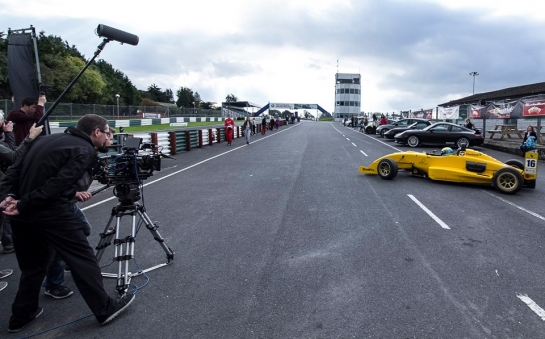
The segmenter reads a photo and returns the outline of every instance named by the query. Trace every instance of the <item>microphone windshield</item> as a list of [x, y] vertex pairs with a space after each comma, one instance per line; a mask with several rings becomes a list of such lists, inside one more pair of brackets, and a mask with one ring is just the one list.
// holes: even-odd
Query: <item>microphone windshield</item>
[[135, 46], [139, 43], [139, 37], [135, 35], [103, 24], [98, 24], [96, 31], [98, 36], [106, 38], [123, 43]]

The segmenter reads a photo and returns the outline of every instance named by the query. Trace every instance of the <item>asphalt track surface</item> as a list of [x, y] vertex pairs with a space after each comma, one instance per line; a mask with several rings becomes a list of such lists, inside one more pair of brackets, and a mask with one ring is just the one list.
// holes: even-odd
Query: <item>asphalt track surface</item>
[[[218, 144], [178, 155], [175, 160], [163, 159], [163, 169], [145, 182], [144, 203], [148, 215], [160, 224], [159, 231], [175, 254], [174, 263], [148, 272], [149, 281], [143, 276], [134, 277], [132, 283], [139, 287], [134, 303], [110, 325], [100, 327], [96, 322], [77, 291], [71, 276], [67, 273], [65, 284], [76, 291], [72, 297], [60, 301], [41, 295], [44, 314], [18, 334], [6, 335], [7, 321], [19, 276], [15, 255], [0, 255], [1, 268], [14, 268], [15, 273], [6, 279], [10, 284], [0, 295], [0, 337], [17, 338], [52, 329], [38, 338], [140, 338], [145, 337], [168, 338], [543, 338], [545, 331], [545, 260], [544, 253], [545, 223], [545, 164], [541, 161], [536, 190], [523, 189], [513, 196], [504, 195], [489, 187], [443, 183], [412, 177], [403, 171], [392, 181], [358, 174], [358, 166], [368, 164], [380, 156], [406, 148], [373, 136], [365, 135], [336, 123], [302, 122], [256, 138], [247, 146], [243, 138], [235, 139], [232, 146]], [[98, 242], [98, 233], [103, 231], [117, 200], [109, 189], [82, 206], [94, 229], [88, 242], [94, 247]], [[165, 252], [143, 226], [137, 235], [135, 249], [136, 263], [143, 269], [165, 262]], [[104, 251], [101, 267], [110, 264], [114, 250], [110, 247]], [[504, 162], [514, 156], [479, 148]], [[115, 297], [115, 279], [105, 279], [106, 289]], [[130, 217], [122, 217], [120, 231], [128, 233]], [[114, 264], [104, 268], [104, 272], [117, 273]], [[131, 262], [131, 272], [137, 271], [135, 262]]]

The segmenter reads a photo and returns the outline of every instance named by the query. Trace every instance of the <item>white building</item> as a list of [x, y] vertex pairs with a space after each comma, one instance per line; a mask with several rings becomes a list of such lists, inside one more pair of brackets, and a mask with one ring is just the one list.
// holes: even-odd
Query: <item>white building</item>
[[337, 73], [335, 77], [336, 78], [335, 91], [335, 105], [334, 116], [336, 121], [341, 120], [345, 117], [350, 117], [353, 115], [359, 115], [361, 111], [361, 74]]

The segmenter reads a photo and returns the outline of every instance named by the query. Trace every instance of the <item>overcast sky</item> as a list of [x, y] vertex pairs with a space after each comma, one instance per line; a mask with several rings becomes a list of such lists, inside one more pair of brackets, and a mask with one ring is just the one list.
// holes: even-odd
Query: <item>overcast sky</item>
[[189, 87], [200, 94], [203, 101], [223, 102], [228, 93], [263, 106], [269, 102], [319, 104], [330, 112], [334, 111], [335, 73], [360, 73], [362, 77], [362, 110], [384, 112], [432, 108], [442, 103], [472, 94], [473, 78], [468, 74], [476, 70], [480, 75], [475, 78], [475, 93], [545, 81], [545, 22], [542, 2], [526, 0], [509, 1], [469, 0], [209, 0], [150, 1], [132, 0], [87, 1], [60, 0], [0, 0], [0, 30], [27, 28], [32, 25], [39, 31], [62, 37], [90, 59], [102, 40], [93, 33], [98, 24], [104, 24], [138, 35], [141, 40], [137, 47], [110, 42], [99, 56], [127, 75], [138, 89], [144, 90], [153, 83], [163, 89]]

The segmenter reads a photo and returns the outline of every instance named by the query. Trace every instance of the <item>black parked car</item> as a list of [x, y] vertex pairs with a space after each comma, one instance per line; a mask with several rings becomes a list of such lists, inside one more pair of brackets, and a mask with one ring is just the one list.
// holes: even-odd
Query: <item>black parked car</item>
[[421, 130], [408, 130], [397, 135], [393, 138], [396, 142], [409, 145], [411, 147], [416, 147], [421, 144], [439, 144], [443, 145], [448, 144], [454, 144], [457, 148], [483, 145], [484, 140], [481, 134], [476, 131], [451, 123], [443, 122], [435, 123]]
[[407, 119], [402, 119], [398, 121], [384, 125], [382, 125], [378, 126], [376, 130], [376, 134], [380, 134], [379, 135], [384, 137], [384, 133], [388, 131], [393, 128], [400, 127], [407, 127], [412, 124], [416, 122], [422, 121], [426, 121], [429, 119], [413, 118], [405, 118]]
[[384, 137], [388, 139], [392, 139], [393, 140], [395, 136], [396, 135], [410, 129], [416, 129], [420, 130], [434, 123], [433, 121], [429, 120], [422, 120], [424, 121], [419, 121], [412, 124], [408, 126], [398, 127], [393, 128], [384, 133], [383, 136]]

